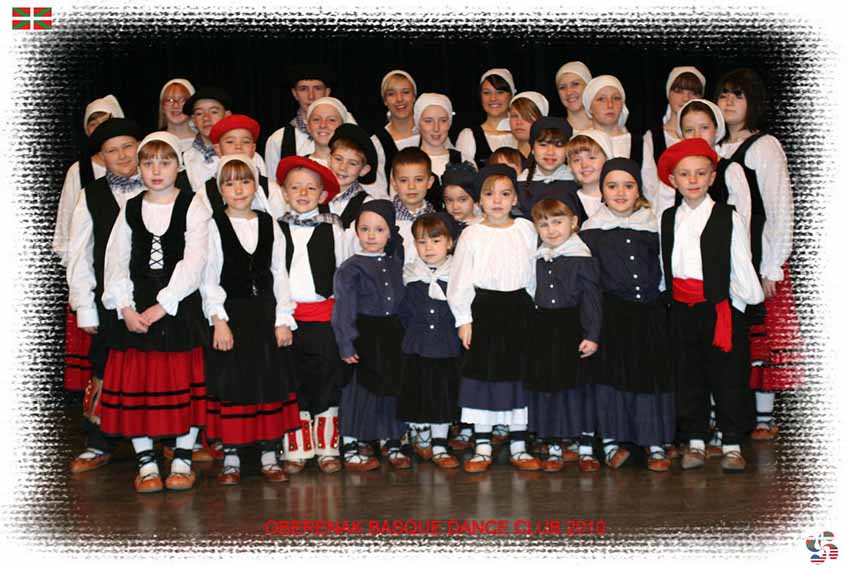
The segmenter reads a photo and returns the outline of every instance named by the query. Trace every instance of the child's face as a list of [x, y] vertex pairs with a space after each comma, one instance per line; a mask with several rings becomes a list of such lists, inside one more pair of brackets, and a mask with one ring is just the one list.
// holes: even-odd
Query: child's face
[[713, 122], [712, 118], [707, 113], [700, 111], [687, 113], [681, 120], [681, 126], [684, 139], [697, 138], [701, 138], [707, 142], [710, 146], [714, 147], [717, 128]]
[[602, 186], [602, 193], [603, 201], [609, 209], [616, 215], [626, 217], [630, 216], [634, 211], [640, 193], [637, 182], [628, 172], [617, 170], [609, 173], [606, 177]]
[[248, 175], [242, 178], [234, 178], [221, 182], [219, 185], [220, 192], [229, 210], [236, 212], [245, 212], [251, 210], [252, 203], [256, 189], [256, 185], [252, 176]]
[[725, 87], [721, 90], [717, 103], [723, 113], [726, 124], [731, 127], [735, 127], [745, 124], [747, 111], [747, 103], [746, 96], [741, 89], [732, 89]]
[[497, 90], [490, 82], [485, 80], [481, 85], [481, 104], [488, 116], [493, 117], [504, 117], [507, 113], [511, 95], [510, 91], [505, 91]]
[[573, 73], [567, 72], [560, 77], [557, 87], [560, 100], [562, 104], [567, 110], [575, 113], [582, 109], [582, 97], [586, 84], [584, 80], [579, 76]]
[[327, 195], [323, 188], [320, 174], [305, 168], [296, 168], [287, 173], [282, 189], [284, 199], [294, 212], [301, 214], [313, 211], [324, 200]]
[[412, 115], [415, 96], [413, 85], [405, 78], [395, 78], [390, 84], [384, 95], [384, 103], [393, 118], [400, 119], [407, 119]]
[[329, 163], [329, 167], [336, 177], [342, 189], [346, 189], [352, 185], [357, 179], [368, 174], [371, 169], [360, 152], [346, 148], [338, 147], [331, 151]]
[[315, 107], [307, 122], [308, 131], [316, 143], [323, 146], [327, 146], [336, 129], [342, 122], [342, 118], [336, 108], [329, 104], [322, 104]]
[[452, 244], [452, 239], [444, 235], [439, 235], [433, 238], [423, 232], [416, 237], [415, 244], [416, 249], [419, 256], [427, 265], [434, 266], [438, 266], [444, 262], [447, 257]]
[[509, 113], [510, 128], [515, 138], [520, 142], [524, 143], [529, 141], [530, 135], [530, 129], [533, 123], [523, 118], [517, 110], [512, 108]]
[[670, 105], [671, 110], [674, 115], [678, 113], [684, 104], [693, 99], [699, 98], [700, 94], [688, 89], [675, 88], [670, 90], [668, 94], [668, 102]]
[[566, 161], [566, 145], [560, 141], [535, 141], [532, 148], [533, 155], [539, 169], [543, 173], [548, 175], [553, 172]]
[[616, 87], [610, 86], [606, 86], [599, 90], [591, 103], [591, 112], [593, 120], [605, 127], [612, 127], [616, 126], [624, 104], [622, 95]]
[[85, 127], [86, 135], [90, 137], [93, 132], [99, 125], [107, 120], [111, 117], [111, 113], [101, 112], [96, 112], [89, 116]]
[[694, 207], [700, 204], [704, 199], [716, 176], [712, 162], [709, 158], [701, 156], [687, 156], [677, 164], [669, 178], [670, 182], [682, 195], [684, 200]]
[[291, 91], [292, 95], [298, 103], [301, 110], [305, 113], [312, 102], [319, 98], [326, 97], [330, 95], [331, 90], [325, 86], [324, 82], [317, 80], [299, 80]]
[[390, 230], [388, 225], [382, 216], [370, 211], [365, 211], [359, 217], [357, 223], [357, 236], [363, 251], [367, 253], [382, 253], [390, 237]]
[[146, 158], [139, 160], [139, 166], [143, 182], [147, 189], [153, 191], [160, 191], [172, 189], [176, 180], [179, 169], [179, 163], [176, 157], [156, 156]]
[[432, 148], [443, 148], [445, 142], [448, 137], [450, 124], [450, 119], [446, 110], [442, 107], [438, 105], [430, 105], [424, 109], [420, 117], [419, 126], [422, 144]]
[[602, 168], [606, 160], [605, 154], [597, 147], [591, 146], [590, 150], [586, 150], [574, 153], [570, 156], [569, 165], [577, 182], [583, 185], [590, 185], [598, 183]]
[[182, 84], [176, 83], [171, 83], [163, 94], [161, 102], [161, 110], [164, 113], [169, 124], [182, 124], [189, 120], [189, 117], [183, 113], [182, 109], [185, 102], [189, 99], [190, 95], [189, 91]]
[[219, 101], [212, 99], [200, 99], [194, 103], [192, 118], [193, 122], [199, 131], [204, 137], [209, 138], [210, 131], [215, 124], [223, 118], [231, 114], [230, 110], [225, 110], [223, 106]]
[[422, 207], [427, 192], [434, 182], [434, 178], [426, 166], [421, 164], [407, 164], [394, 167], [392, 173], [392, 185], [402, 202], [409, 210], [414, 211]]
[[511, 210], [517, 203], [517, 195], [515, 189], [509, 180], [500, 176], [492, 187], [486, 190], [482, 190], [480, 200], [481, 209], [489, 221], [498, 223], [508, 221]]
[[111, 172], [120, 176], [128, 177], [136, 174], [138, 167], [138, 158], [137, 154], [138, 142], [136, 139], [130, 136], [117, 136], [106, 140], [102, 145], [100, 153], [106, 167]]
[[252, 134], [249, 130], [241, 128], [236, 128], [224, 133], [214, 147], [219, 156], [226, 156], [236, 154], [244, 154], [252, 158], [257, 147]]
[[474, 202], [472, 198], [462, 187], [455, 185], [449, 185], [444, 188], [443, 198], [446, 209], [453, 218], [459, 221], [464, 221], [474, 217]]
[[548, 247], [555, 248], [567, 241], [573, 233], [573, 219], [569, 216], [562, 215], [543, 218], [534, 223], [541, 239]]

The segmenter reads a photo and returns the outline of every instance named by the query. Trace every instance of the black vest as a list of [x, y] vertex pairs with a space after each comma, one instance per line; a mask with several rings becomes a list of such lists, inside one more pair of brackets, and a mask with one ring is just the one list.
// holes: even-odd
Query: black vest
[[[351, 223], [357, 218], [361, 207], [366, 198], [370, 196], [364, 190], [354, 195], [349, 201], [339, 217], [343, 228], [348, 228]], [[328, 213], [330, 210], [326, 205], [327, 211], [322, 213]], [[322, 211], [322, 207], [320, 207], [320, 212]]]
[[[431, 187], [427, 192], [425, 198], [437, 212], [445, 211], [445, 206], [443, 198], [443, 187], [441, 177], [435, 175], [435, 180]], [[458, 164], [462, 163], [462, 156], [461, 152], [455, 149], [449, 149], [449, 164]]]
[[474, 159], [479, 170], [485, 166], [489, 157], [492, 153], [490, 146], [483, 129], [480, 125], [474, 125], [471, 129], [476, 145], [476, 149]]
[[[650, 129], [651, 137], [653, 145], [653, 155], [656, 166], [658, 164], [661, 156], [666, 149], [667, 148], [663, 125], [657, 125]], [[637, 163], [642, 166], [642, 156], [643, 152], [642, 139], [641, 140], [641, 160]]]
[[745, 161], [746, 153], [755, 142], [768, 133], [762, 132], [751, 136], [741, 144], [734, 154], [728, 160], [740, 164], [745, 174], [748, 183], [751, 200], [750, 231], [752, 260], [757, 274], [759, 274], [762, 255], [762, 239], [766, 218], [766, 214], [758, 181], [755, 171], [746, 166]]
[[[333, 296], [333, 278], [336, 268], [335, 248], [333, 228], [331, 224], [323, 223], [315, 227], [313, 232], [307, 243], [307, 252], [316, 293], [324, 297], [329, 298]], [[294, 252], [294, 248], [290, 226], [284, 222], [278, 222], [286, 239], [286, 263], [287, 271], [290, 271]]]
[[78, 169], [80, 184], [80, 188], [84, 187], [95, 180], [93, 167], [91, 157], [87, 151], [83, 151], [78, 162], [79, 167]]
[[104, 268], [106, 247], [113, 227], [120, 211], [118, 204], [105, 177], [102, 177], [87, 184], [83, 189], [87, 205], [93, 224], [94, 254], [94, 267], [96, 279], [95, 299], [97, 304], [100, 305], [104, 287]]
[[221, 271], [220, 284], [227, 294], [227, 299], [231, 299], [274, 296], [273, 287], [274, 283], [271, 271], [271, 263], [274, 238], [273, 229], [273, 221], [270, 215], [261, 211], [255, 211], [258, 218], [258, 236], [256, 250], [250, 254], [243, 248], [228, 216], [223, 210], [212, 216], [221, 237], [221, 245], [224, 263]]
[[[283, 158], [296, 155], [297, 149], [295, 131], [297, 127], [290, 125], [285, 125], [282, 135], [282, 140], [280, 152], [280, 158]], [[268, 167], [276, 170], [277, 165], [269, 165]]]
[[643, 163], [643, 138], [635, 133], [630, 132], [630, 155], [625, 158], [629, 158], [637, 163], [640, 168]]
[[386, 178], [389, 182], [391, 176], [392, 164], [394, 157], [398, 153], [398, 149], [393, 138], [385, 128], [382, 127], [375, 130], [375, 135], [379, 141], [384, 151], [385, 159], [385, 164], [384, 166]]
[[[729, 298], [731, 262], [732, 218], [733, 208], [724, 203], [716, 202], [700, 237], [700, 249], [702, 264], [704, 295], [707, 301], [716, 303]], [[662, 216], [661, 233], [661, 244], [666, 294], [672, 297], [672, 255], [674, 243], [675, 219], [677, 207], [666, 209]]]
[[[213, 215], [223, 211], [225, 209], [226, 205], [222, 196], [219, 191], [216, 178], [214, 177], [207, 180], [205, 184], [205, 191], [210, 205], [213, 211]], [[267, 198], [269, 196], [268, 181], [267, 177], [260, 175], [259, 178], [260, 185]]]

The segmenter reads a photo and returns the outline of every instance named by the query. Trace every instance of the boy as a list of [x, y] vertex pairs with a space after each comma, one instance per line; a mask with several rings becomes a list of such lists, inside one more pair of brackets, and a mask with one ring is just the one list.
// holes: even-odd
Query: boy
[[227, 92], [219, 88], [205, 86], [198, 89], [183, 105], [183, 113], [190, 117], [198, 132], [190, 148], [183, 153], [183, 160], [186, 172], [194, 189], [200, 188], [207, 179], [215, 175], [217, 165], [216, 152], [210, 137], [210, 132], [215, 124], [224, 118], [231, 115], [231, 97]]
[[710, 393], [715, 399], [718, 430], [722, 432], [722, 469], [737, 473], [745, 469], [747, 463], [741, 453], [740, 440], [752, 427], [754, 406], [749, 386], [749, 341], [745, 312], [746, 306], [763, 302], [764, 294], [752, 264], [748, 233], [740, 217], [730, 205], [713, 202], [707, 193], [715, 178], [718, 156], [705, 140], [695, 138], [684, 140], [667, 148], [659, 159], [658, 170], [659, 180], [677, 189], [683, 198], [682, 204], [665, 210], [661, 222], [661, 245], [666, 291], [672, 296], [671, 325], [678, 408], [678, 427], [683, 439], [689, 440], [689, 448], [682, 458], [682, 469], [703, 467], [705, 459], [705, 441], [709, 431]]
[[431, 170], [431, 159], [424, 151], [416, 147], [408, 147], [398, 152], [393, 160], [391, 174], [391, 184], [395, 195], [392, 200], [396, 213], [396, 223], [405, 246], [405, 263], [409, 263], [415, 260], [417, 255], [411, 228], [413, 223], [419, 216], [434, 212], [434, 207], [424, 199], [435, 180]]
[[333, 277], [336, 270], [351, 253], [336, 215], [319, 211], [339, 192], [338, 182], [330, 170], [305, 157], [289, 156], [279, 162], [276, 174], [289, 210], [279, 222], [287, 243], [286, 259], [292, 301], [297, 303], [294, 315], [298, 327], [293, 334], [293, 347], [296, 352], [298, 386], [296, 390], [301, 411], [301, 430], [286, 435], [284, 442], [284, 468], [290, 475], [302, 471], [308, 459], [317, 457], [319, 468], [326, 473], [340, 471], [338, 409], [342, 386], [348, 369], [341, 359], [330, 321], [333, 308]]
[[329, 166], [339, 183], [340, 191], [328, 204], [330, 212], [340, 217], [343, 228], [348, 228], [356, 217], [363, 202], [371, 198], [360, 184], [373, 184], [376, 179], [378, 158], [375, 147], [366, 131], [354, 124], [343, 124], [338, 127], [330, 140], [330, 155]]

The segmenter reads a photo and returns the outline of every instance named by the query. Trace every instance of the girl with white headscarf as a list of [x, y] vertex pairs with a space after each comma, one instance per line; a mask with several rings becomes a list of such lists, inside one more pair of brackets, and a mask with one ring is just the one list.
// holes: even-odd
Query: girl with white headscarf
[[567, 120], [574, 131], [592, 129], [592, 124], [584, 108], [582, 97], [584, 90], [592, 78], [591, 72], [584, 63], [577, 61], [572, 61], [565, 64], [556, 72], [555, 81], [560, 100], [567, 112]]
[[487, 116], [483, 124], [463, 129], [458, 136], [456, 146], [463, 154], [474, 157], [475, 163], [479, 169], [485, 165], [487, 160], [492, 152], [501, 147], [506, 146], [516, 148], [517, 142], [510, 130], [508, 118], [510, 100], [516, 92], [513, 77], [509, 70], [502, 68], [495, 68], [487, 71], [481, 76], [479, 84], [480, 102]]
[[523, 155], [523, 169], [528, 168], [528, 158], [532, 149], [532, 143], [530, 139], [530, 130], [535, 121], [541, 117], [549, 115], [549, 102], [542, 94], [534, 91], [524, 91], [511, 98], [509, 116], [511, 131], [517, 142], [517, 150]]
[[398, 69], [386, 73], [381, 82], [381, 97], [388, 110], [387, 115], [388, 123], [371, 137], [378, 155], [378, 168], [383, 171], [388, 181], [393, 157], [398, 151], [411, 146], [417, 146], [420, 139], [414, 118], [414, 105], [417, 95], [417, 84], [411, 75], [405, 71]]
[[159, 100], [159, 119], [158, 128], [176, 136], [179, 140], [181, 153], [191, 147], [197, 133], [193, 126], [189, 116], [183, 113], [183, 105], [195, 92], [195, 88], [188, 80], [181, 78], [175, 78], [168, 81], [161, 89]]
[[638, 140], [633, 138], [625, 126], [629, 113], [625, 103], [626, 97], [625, 91], [621, 83], [616, 77], [609, 75], [602, 75], [594, 78], [589, 82], [582, 95], [583, 103], [587, 116], [592, 120], [593, 129], [605, 132], [611, 139], [615, 157], [630, 158], [632, 150]]

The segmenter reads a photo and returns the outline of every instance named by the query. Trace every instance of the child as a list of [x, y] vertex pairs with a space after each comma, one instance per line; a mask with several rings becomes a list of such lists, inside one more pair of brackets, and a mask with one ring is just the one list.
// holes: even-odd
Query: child
[[549, 109], [548, 100], [540, 93], [533, 91], [525, 91], [518, 94], [511, 99], [509, 110], [509, 118], [511, 131], [517, 142], [517, 149], [523, 157], [523, 168], [527, 167], [529, 156], [531, 152], [530, 129], [534, 122], [543, 116], [547, 116]]
[[336, 270], [350, 255], [347, 241], [336, 215], [319, 212], [339, 191], [338, 182], [332, 172], [313, 161], [304, 157], [290, 156], [279, 161], [276, 174], [289, 210], [279, 222], [286, 241], [286, 261], [292, 301], [296, 303], [294, 315], [297, 327], [293, 334], [298, 384], [296, 388], [301, 418], [301, 430], [287, 434], [284, 444], [284, 468], [290, 475], [302, 471], [310, 458], [317, 457], [319, 469], [326, 473], [338, 472], [342, 467], [339, 458], [339, 433], [338, 414], [341, 391], [348, 369], [340, 359], [336, 338], [331, 326], [331, 316], [334, 306], [333, 281]]
[[207, 255], [209, 213], [200, 206], [191, 207], [193, 192], [175, 186], [180, 163], [179, 144], [173, 135], [159, 131], [139, 147], [140, 165], [146, 190], [126, 203], [119, 215], [110, 236], [105, 255], [105, 286], [102, 298], [104, 307], [117, 310], [124, 323], [109, 340], [110, 350], [104, 377], [102, 404], [102, 431], [107, 434], [131, 438], [140, 465], [134, 488], [140, 493], [159, 492], [163, 487], [153, 448], [153, 438], [176, 436], [176, 447], [166, 488], [185, 491], [193, 486], [196, 477], [191, 468], [193, 447], [199, 430], [205, 423], [206, 393], [204, 381], [203, 348], [208, 342], [198, 287]]
[[658, 472], [670, 470], [670, 461], [665, 454], [663, 444], [673, 441], [675, 426], [675, 410], [670, 370], [666, 307], [658, 292], [661, 277], [657, 220], [642, 193], [639, 164], [629, 159], [615, 158], [606, 161], [600, 177], [604, 204], [583, 226], [580, 236], [599, 263], [601, 272], [600, 286], [604, 295], [602, 330], [598, 353], [588, 363], [587, 376], [595, 403], [588, 418], [588, 431], [582, 434], [579, 449], [581, 471], [599, 470], [599, 464], [592, 456], [591, 439], [594, 427], [601, 435], [606, 464], [610, 469], [619, 469], [630, 456], [630, 451], [619, 443], [629, 442], [648, 448], [647, 468]]
[[458, 136], [456, 144], [457, 149], [464, 155], [473, 157], [477, 168], [485, 167], [487, 159], [494, 149], [504, 146], [516, 148], [517, 144], [515, 139], [509, 129], [508, 116], [510, 99], [516, 94], [513, 77], [509, 70], [502, 68], [495, 68], [487, 71], [480, 77], [480, 96], [481, 104], [487, 116], [483, 124], [463, 129]]
[[581, 223], [588, 218], [575, 194], [579, 186], [574, 182], [572, 173], [566, 164], [566, 146], [572, 135], [570, 125], [559, 118], [551, 117], [541, 117], [531, 127], [532, 152], [529, 159], [529, 168], [520, 175], [519, 208], [523, 216], [530, 219], [531, 204], [533, 197], [548, 188], [559, 188], [572, 195], [569, 206], [579, 217]]
[[416, 255], [411, 227], [413, 223], [419, 216], [434, 212], [436, 208], [425, 199], [429, 190], [434, 183], [430, 159], [426, 153], [416, 147], [408, 147], [397, 154], [394, 160], [391, 176], [391, 182], [395, 195], [391, 202], [395, 209], [395, 218], [399, 232], [405, 245], [405, 264], [414, 261]]
[[356, 221], [356, 233], [362, 249], [344, 263], [334, 276], [334, 293], [337, 303], [332, 316], [332, 325], [339, 344], [339, 354], [346, 363], [355, 366], [354, 376], [342, 391], [341, 431], [343, 435], [343, 455], [347, 469], [358, 471], [378, 468], [378, 459], [358, 453], [358, 441], [385, 440], [388, 451], [388, 461], [396, 469], [411, 468], [411, 459], [401, 452], [400, 438], [404, 430], [404, 424], [396, 419], [401, 375], [401, 341], [404, 334], [398, 315], [398, 310], [404, 294], [402, 275], [404, 252], [395, 224], [395, 208], [389, 200], [375, 200], [364, 204]]
[[762, 324], [755, 318], [751, 329], [752, 359], [753, 365], [750, 386], [755, 390], [757, 416], [752, 438], [758, 440], [772, 440], [779, 432], [773, 414], [775, 392], [795, 388], [803, 379], [803, 347], [788, 260], [792, 254], [794, 206], [785, 152], [777, 139], [765, 132], [767, 92], [761, 79], [752, 69], [738, 69], [727, 74], [720, 80], [715, 97], [725, 117], [728, 133], [722, 144], [720, 153], [743, 167], [751, 188], [752, 204], [751, 234], [753, 260], [761, 280], [766, 301]]
[[516, 172], [518, 178], [528, 166], [528, 162], [518, 150], [510, 147], [500, 147], [493, 152], [488, 159], [487, 165], [503, 164], [513, 168]]
[[592, 128], [592, 123], [584, 107], [582, 95], [585, 88], [592, 78], [592, 74], [584, 63], [577, 61], [572, 61], [561, 66], [556, 73], [555, 82], [560, 100], [567, 112], [567, 121], [573, 130], [587, 130]]
[[336, 177], [339, 184], [339, 193], [328, 202], [330, 212], [339, 216], [343, 228], [348, 228], [354, 220], [363, 202], [372, 198], [364, 190], [362, 184], [373, 184], [376, 179], [379, 158], [371, 137], [359, 126], [352, 124], [343, 124], [336, 129], [330, 140], [330, 169]]
[[383, 166], [385, 178], [389, 179], [391, 174], [390, 170], [394, 156], [399, 150], [412, 146], [419, 146], [420, 136], [416, 129], [417, 124], [414, 118], [414, 105], [417, 95], [417, 86], [412, 76], [405, 71], [396, 69], [385, 74], [381, 82], [380, 91], [382, 100], [387, 110], [387, 117], [388, 123], [383, 128], [378, 130], [372, 138], [378, 157], [378, 163]]
[[285, 433], [300, 428], [299, 413], [295, 393], [295, 357], [292, 348], [292, 330], [296, 328], [286, 266], [286, 244], [280, 229], [268, 213], [250, 209], [259, 181], [259, 175], [251, 156], [236, 154], [225, 157], [219, 162], [217, 180], [228, 208], [217, 211], [209, 223], [209, 255], [200, 289], [204, 304], [204, 312], [213, 327], [213, 340], [205, 355], [205, 369], [208, 398], [208, 440], [221, 440], [224, 450], [224, 466], [217, 479], [221, 485], [237, 485], [240, 480], [240, 460], [237, 448], [258, 443], [261, 450], [261, 473], [268, 482], [287, 481], [287, 473], [278, 465], [276, 449]]
[[445, 293], [452, 264], [451, 249], [456, 237], [452, 235], [453, 219], [447, 213], [432, 213], [420, 217], [413, 223], [412, 230], [418, 257], [404, 268], [405, 294], [398, 314], [406, 330], [402, 344], [403, 369], [398, 412], [398, 418], [418, 427], [413, 445], [414, 451], [424, 460], [431, 460], [442, 469], [458, 468], [460, 462], [448, 452], [448, 432], [450, 423], [457, 417], [457, 397], [460, 369], [461, 344], [455, 332], [454, 319], [447, 303]]
[[327, 168], [329, 164], [330, 153], [329, 142], [337, 127], [345, 123], [353, 122], [344, 104], [338, 99], [331, 97], [323, 97], [312, 102], [308, 108], [305, 117], [308, 131], [313, 139], [314, 149], [306, 156]]
[[453, 147], [449, 139], [449, 132], [452, 123], [453, 113], [452, 102], [444, 95], [433, 93], [424, 93], [417, 99], [414, 109], [414, 120], [421, 137], [419, 147], [429, 156], [431, 163], [431, 172], [435, 178], [434, 182], [430, 188], [426, 198], [433, 207], [441, 212], [445, 209], [442, 200], [442, 186], [440, 178], [449, 166], [473, 160]]
[[141, 192], [143, 188], [138, 172], [138, 142], [141, 137], [141, 129], [135, 122], [122, 118], [113, 118], [102, 123], [90, 134], [92, 147], [97, 150], [106, 167], [106, 175], [86, 184], [79, 196], [70, 223], [67, 276], [70, 309], [75, 310], [77, 333], [86, 337], [88, 346], [85, 355], [91, 366], [91, 375], [87, 382], [83, 406], [83, 427], [87, 435], [87, 449], [73, 460], [70, 467], [72, 473], [80, 473], [96, 469], [108, 463], [111, 452], [118, 440], [104, 436], [100, 428], [101, 409], [100, 402], [110, 336], [114, 334], [118, 323], [114, 313], [105, 309], [100, 301], [104, 283], [104, 260], [107, 241], [118, 214], [126, 201]]
[[594, 78], [589, 82], [583, 93], [583, 105], [588, 116], [592, 119], [593, 129], [603, 131], [611, 138], [614, 156], [628, 158], [633, 155], [639, 159], [642, 148], [642, 142], [639, 137], [631, 135], [625, 127], [629, 112], [625, 104], [626, 96], [623, 86], [616, 77], [609, 75], [602, 75]]
[[191, 148], [197, 132], [192, 128], [190, 116], [183, 112], [184, 103], [195, 93], [195, 88], [188, 80], [180, 78], [168, 80], [161, 90], [159, 100], [159, 113], [158, 128], [175, 135], [180, 143], [181, 154]]
[[189, 116], [197, 132], [190, 148], [185, 151], [182, 156], [183, 162], [194, 188], [199, 188], [198, 183], [214, 176], [216, 169], [216, 153], [212, 142], [209, 137], [211, 130], [216, 123], [231, 114], [231, 96], [225, 91], [216, 87], [201, 87], [183, 104], [183, 113]]
[[519, 470], [540, 470], [540, 462], [525, 451], [525, 439], [528, 420], [527, 394], [523, 386], [528, 370], [527, 356], [529, 328], [533, 305], [529, 293], [534, 287], [533, 256], [536, 250], [537, 236], [532, 223], [523, 219], [512, 219], [509, 214], [517, 201], [515, 171], [503, 165], [485, 166], [479, 173], [473, 191], [480, 199], [484, 220], [465, 229], [455, 250], [447, 295], [462, 344], [468, 351], [464, 358], [458, 401], [461, 410], [461, 421], [475, 425], [475, 451], [472, 458], [464, 462], [464, 470], [471, 472], [487, 471], [492, 462], [491, 430], [495, 424], [510, 425], [510, 462]]
[[602, 193], [600, 187], [600, 178], [602, 169], [606, 161], [614, 156], [610, 138], [604, 132], [591, 129], [574, 134], [566, 146], [567, 162], [574, 176], [580, 187], [577, 194], [583, 210], [588, 218], [592, 217], [602, 205]]
[[689, 448], [682, 458], [682, 469], [703, 467], [705, 459], [705, 443], [708, 433], [711, 394], [715, 399], [718, 431], [722, 432], [722, 468], [726, 471], [743, 471], [747, 465], [740, 449], [740, 441], [752, 427], [753, 415], [752, 394], [749, 389], [749, 347], [747, 325], [744, 313], [747, 305], [763, 302], [764, 295], [757, 275], [752, 265], [746, 228], [737, 213], [729, 205], [713, 201], [707, 194], [716, 174], [717, 155], [707, 142], [700, 138], [682, 140], [664, 151], [659, 161], [659, 179], [677, 188], [683, 197], [682, 205], [665, 211], [660, 225], [665, 286], [673, 301], [671, 319], [679, 428], [683, 439], [689, 440]]
[[586, 427], [582, 359], [593, 355], [598, 347], [602, 322], [602, 304], [599, 286], [599, 266], [578, 234], [578, 218], [563, 201], [547, 198], [536, 202], [532, 209], [532, 216], [542, 243], [536, 254], [536, 276], [535, 309], [531, 334], [530, 370], [526, 386], [529, 391], [529, 430], [548, 443], [548, 456], [543, 462], [543, 471], [559, 472], [564, 466], [564, 454], [560, 446], [560, 438], [577, 438]]
[[443, 175], [443, 201], [447, 211], [454, 219], [464, 227], [481, 221], [480, 211], [472, 195], [474, 183], [477, 173], [473, 164], [469, 162], [448, 165]]

